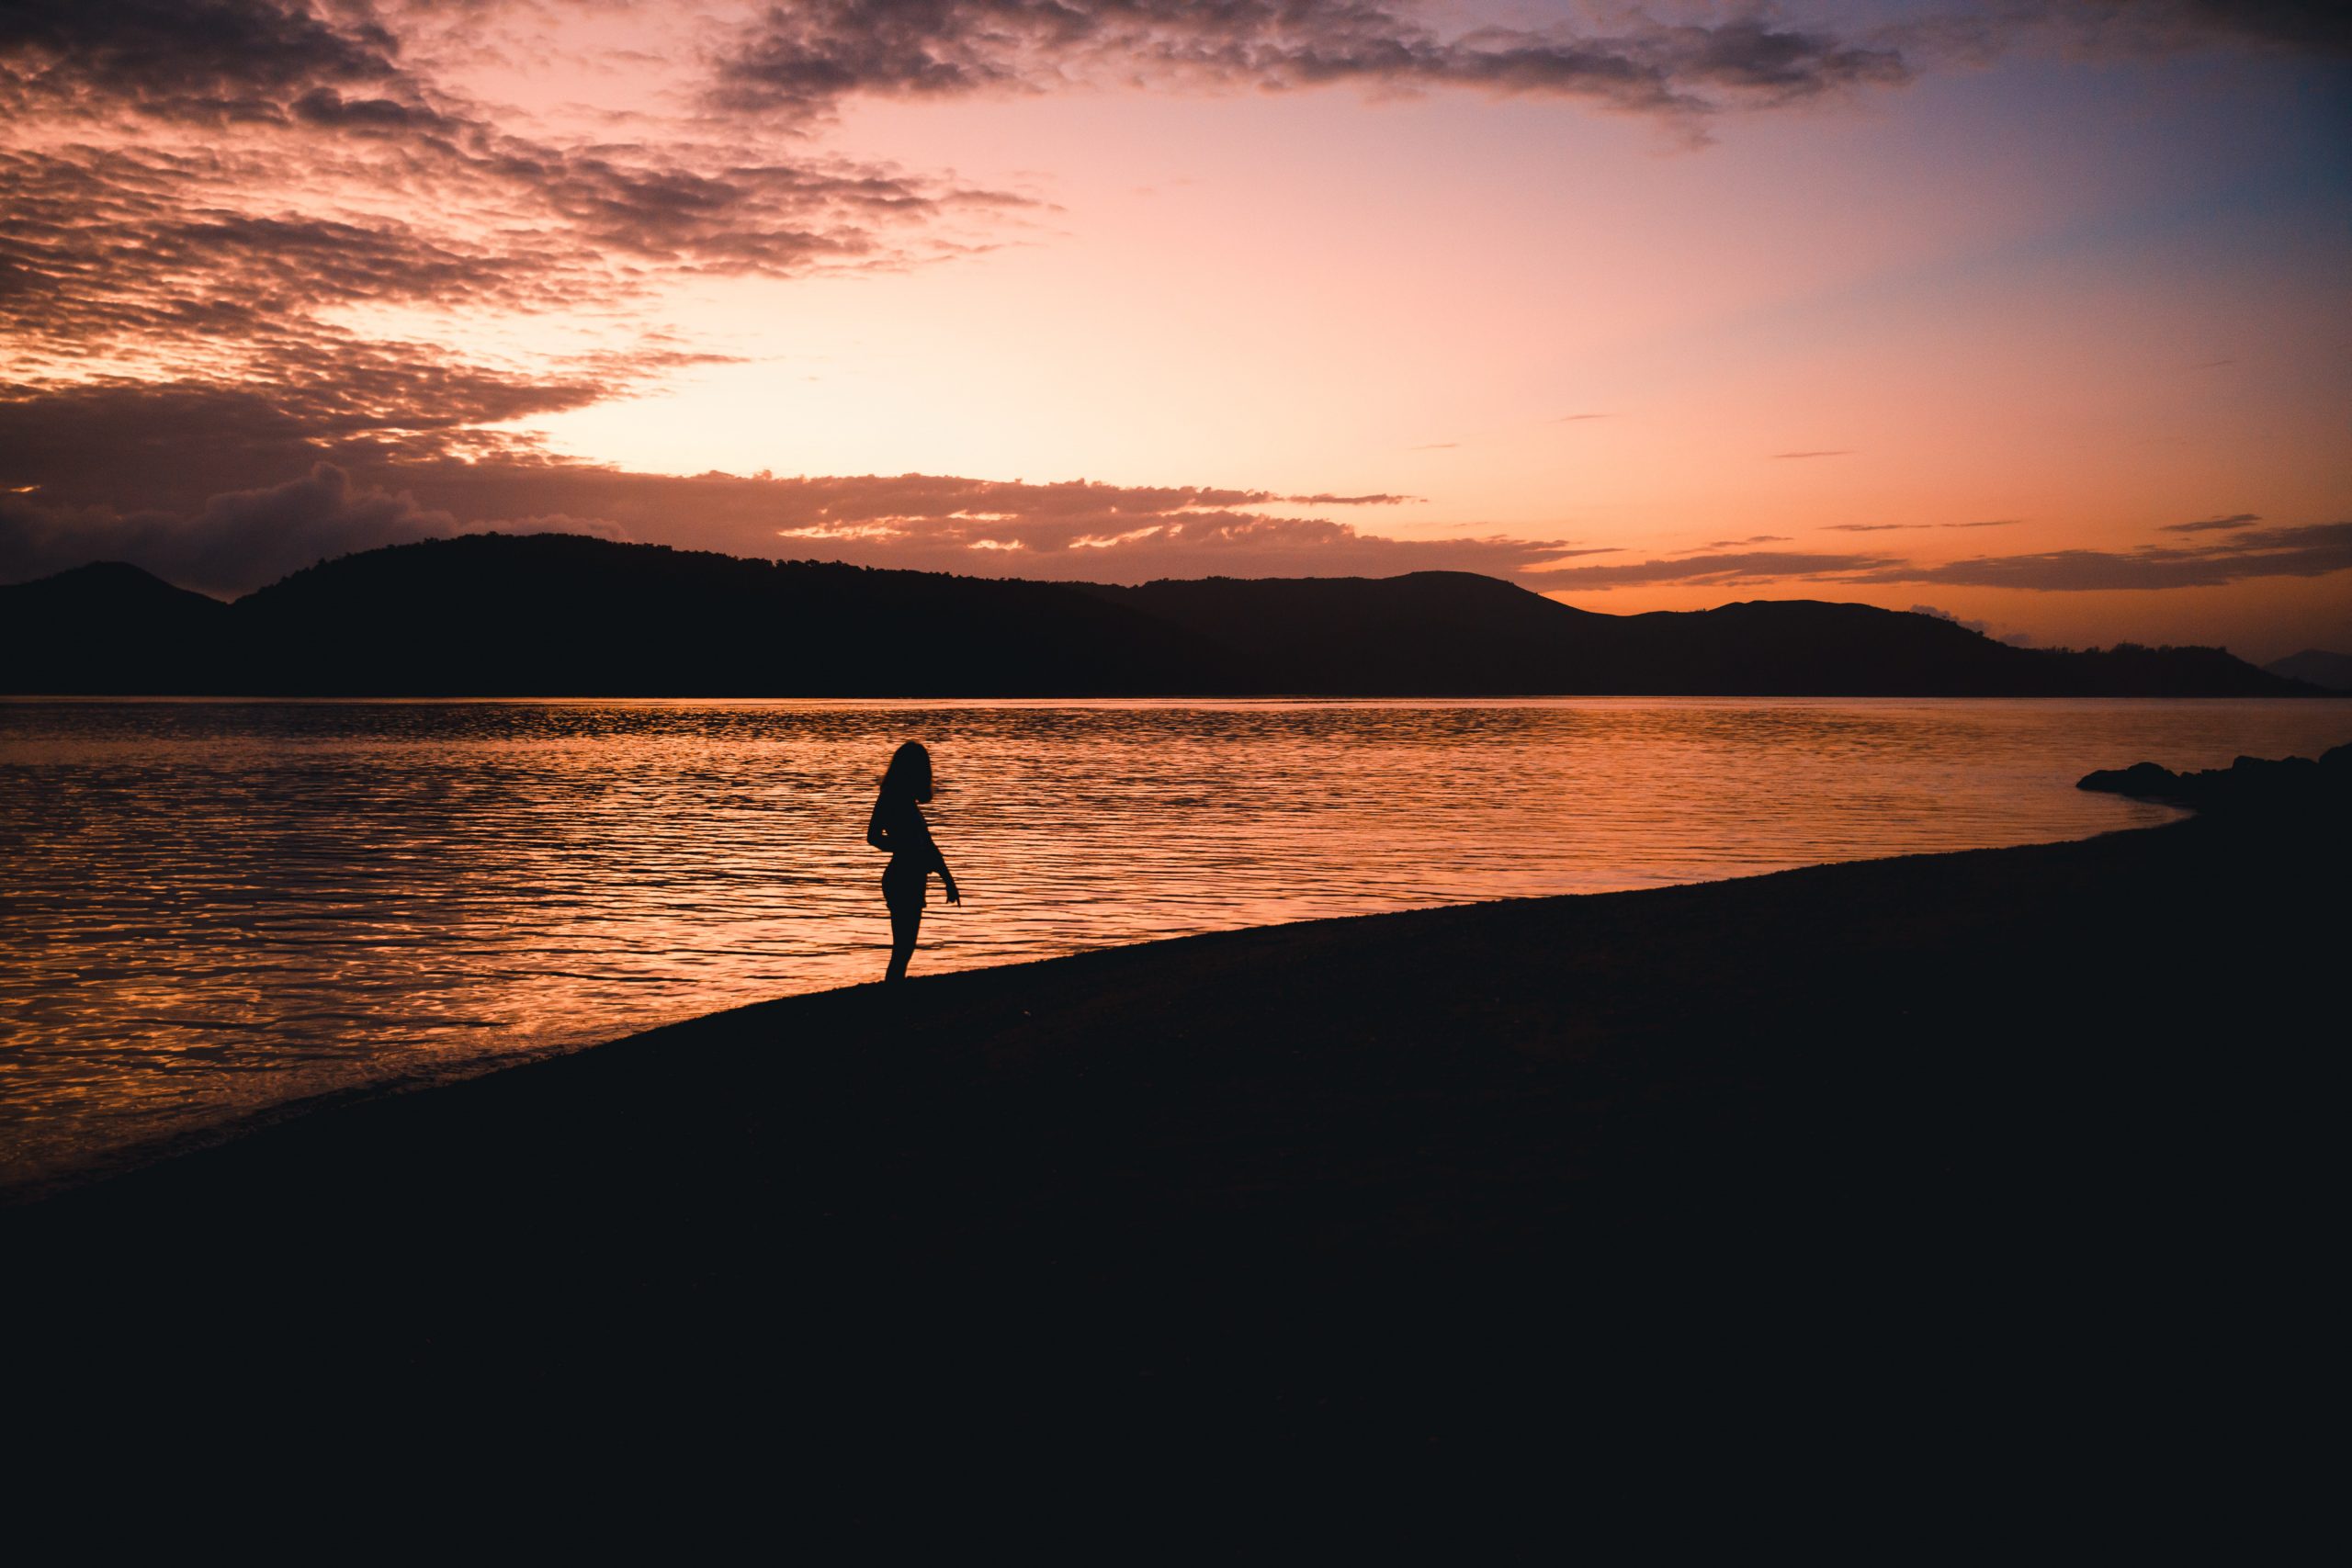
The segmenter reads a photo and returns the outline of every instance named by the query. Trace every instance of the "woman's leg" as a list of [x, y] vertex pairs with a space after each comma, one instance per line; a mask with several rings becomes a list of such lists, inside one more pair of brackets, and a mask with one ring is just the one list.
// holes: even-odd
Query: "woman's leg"
[[904, 977], [917, 942], [923, 905], [916, 903], [911, 905], [893, 905], [890, 911], [893, 947], [886, 979], [895, 981]]

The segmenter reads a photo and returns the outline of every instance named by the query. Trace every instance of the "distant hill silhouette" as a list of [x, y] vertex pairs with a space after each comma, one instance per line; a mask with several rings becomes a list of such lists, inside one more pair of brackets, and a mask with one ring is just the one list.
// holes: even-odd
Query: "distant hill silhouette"
[[227, 605], [175, 588], [126, 564], [96, 565], [0, 590], [0, 690], [20, 693], [481, 695], [904, 696], [1329, 694], [2286, 695], [2315, 691], [2210, 649], [2120, 649], [2089, 653], [2016, 649], [1933, 616], [1836, 603], [1754, 601], [1710, 611], [1617, 616], [1579, 610], [1501, 581], [1465, 573], [1427, 572], [1388, 579], [1198, 580], [1120, 587], [973, 578], [808, 562], [771, 562], [569, 536], [475, 536], [394, 547], [322, 562]]
[[2307, 649], [2273, 661], [2262, 667], [2269, 673], [2335, 691], [2352, 691], [2352, 654], [2315, 649]]
[[1502, 581], [1464, 573], [1427, 572], [1374, 581], [1357, 579], [1160, 581], [1133, 588], [1089, 586], [1086, 591], [1167, 619], [1237, 653], [1249, 670], [1284, 671], [1283, 690], [1380, 693], [1931, 695], [2284, 694], [2295, 688], [2216, 649], [2134, 648], [2084, 653], [2018, 649], [1936, 616], [1815, 601], [1752, 601], [1702, 612], [1610, 615], [1575, 609]]
[[[967, 694], [1116, 694], [1235, 683], [1220, 651], [1176, 627], [1053, 585], [808, 563], [782, 564], [574, 536], [485, 535], [384, 548], [318, 564], [227, 605], [175, 589], [127, 565], [92, 567], [0, 591], [0, 689], [20, 692], [190, 692], [379, 695], [877, 695]], [[85, 671], [79, 659], [119, 649]]]
[[484, 535], [385, 548], [316, 565], [243, 598], [232, 607], [246, 638], [243, 668], [279, 689], [422, 694], [664, 695], [1120, 694], [1232, 683], [1221, 651], [1175, 626], [1054, 585], [816, 563], [778, 563], [576, 536]]
[[121, 563], [97, 563], [72, 570], [35, 582], [0, 588], [0, 690], [17, 693], [187, 694], [220, 691], [236, 616], [231, 605], [171, 585], [135, 567]]

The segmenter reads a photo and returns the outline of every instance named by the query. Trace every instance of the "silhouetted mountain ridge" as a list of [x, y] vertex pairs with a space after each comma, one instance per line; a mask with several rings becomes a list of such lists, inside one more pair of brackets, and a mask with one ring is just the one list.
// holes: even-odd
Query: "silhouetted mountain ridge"
[[278, 674], [275, 688], [413, 694], [890, 696], [907, 694], [1102, 694], [1179, 690], [1204, 675], [1229, 682], [1220, 650], [1170, 626], [1045, 583], [869, 569], [832, 563], [764, 561], [574, 536], [479, 536], [400, 546], [323, 562], [247, 596], [233, 606], [247, 638], [241, 667], [257, 681], [296, 656], [335, 650], [315, 671]]
[[2264, 669], [2272, 674], [2336, 691], [2352, 691], [2352, 654], [2319, 649], [2305, 649], [2266, 664]]
[[0, 588], [0, 690], [21, 693], [127, 693], [184, 694], [218, 691], [222, 652], [234, 637], [232, 607], [205, 595], [173, 586], [138, 568], [121, 562], [101, 562], [76, 568], [31, 583]]
[[1385, 579], [1341, 578], [1161, 580], [1133, 587], [1077, 583], [1079, 591], [1173, 624], [1229, 652], [1242, 669], [1261, 673], [1264, 690], [1378, 694], [1519, 694], [1555, 691], [1572, 665], [1599, 656], [1617, 618], [1572, 608], [1500, 581], [1469, 573], [1431, 571]]
[[1161, 581], [1131, 587], [964, 577], [825, 563], [765, 561], [572, 536], [487, 534], [398, 546], [324, 561], [225, 605], [116, 562], [0, 589], [0, 689], [13, 692], [397, 695], [817, 696], [1734, 694], [1788, 695], [2279, 695], [2314, 693], [2212, 649], [2132, 649], [2086, 653], [2012, 648], [1934, 616], [1813, 601], [1755, 601], [1703, 612], [1613, 615], [1576, 609], [1498, 580], [1452, 571], [1386, 578]]

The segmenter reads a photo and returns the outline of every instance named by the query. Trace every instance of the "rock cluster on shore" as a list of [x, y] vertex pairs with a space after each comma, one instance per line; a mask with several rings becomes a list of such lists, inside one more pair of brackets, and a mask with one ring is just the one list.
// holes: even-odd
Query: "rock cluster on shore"
[[2229, 768], [2181, 773], [2148, 761], [2125, 769], [2095, 771], [2078, 781], [2076, 788], [2177, 804], [2207, 812], [2236, 811], [2290, 804], [2313, 806], [2352, 795], [2352, 744], [2331, 749], [2317, 761], [2298, 757], [2273, 761], [2241, 755]]

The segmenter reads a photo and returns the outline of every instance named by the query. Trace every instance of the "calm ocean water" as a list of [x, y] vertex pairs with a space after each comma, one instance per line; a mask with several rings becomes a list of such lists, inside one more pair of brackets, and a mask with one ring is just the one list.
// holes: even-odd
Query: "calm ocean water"
[[2352, 738], [2352, 706], [2321, 702], [1593, 700], [1468, 703], [0, 702], [0, 1185], [55, 1175], [324, 1091], [452, 1076], [750, 1000], [874, 979], [888, 954], [878, 856], [862, 840], [879, 768], [903, 738], [930, 742], [943, 786], [930, 817], [967, 901], [932, 908], [915, 972], [971, 968], [1188, 932], [1502, 897], [1629, 888], [1883, 854], [2059, 839], [2165, 819], [2165, 809], [2075, 791], [2081, 773], [2151, 758], [2179, 768], [2318, 750]]

